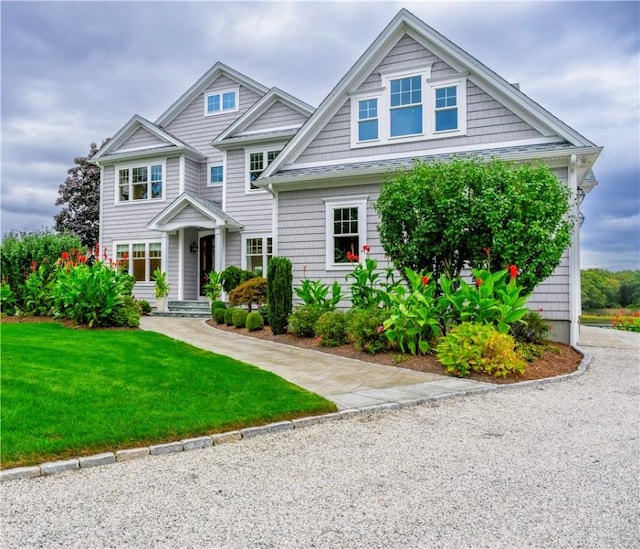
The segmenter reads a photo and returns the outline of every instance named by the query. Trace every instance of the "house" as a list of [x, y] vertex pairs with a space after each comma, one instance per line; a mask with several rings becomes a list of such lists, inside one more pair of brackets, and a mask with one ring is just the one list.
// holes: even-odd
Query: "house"
[[[153, 302], [152, 270], [160, 265], [172, 283], [171, 300], [198, 300], [205, 273], [235, 264], [244, 269], [265, 269], [270, 256], [277, 255], [292, 259], [295, 285], [304, 277], [343, 282], [351, 265], [343, 257], [351, 245], [369, 244], [372, 257], [386, 265], [377, 232], [374, 208], [381, 179], [392, 170], [411, 165], [414, 159], [446, 159], [454, 154], [546, 163], [576, 196], [584, 196], [596, 183], [591, 168], [602, 150], [408, 11], [401, 10], [315, 110], [278, 88], [269, 88], [218, 62], [153, 123], [135, 115], [93, 159], [101, 168], [100, 242], [118, 260], [127, 257], [130, 272], [136, 277], [135, 295]], [[578, 221], [574, 241], [552, 276], [537, 287], [528, 305], [534, 310], [542, 309], [556, 339], [576, 343], [580, 300]]]

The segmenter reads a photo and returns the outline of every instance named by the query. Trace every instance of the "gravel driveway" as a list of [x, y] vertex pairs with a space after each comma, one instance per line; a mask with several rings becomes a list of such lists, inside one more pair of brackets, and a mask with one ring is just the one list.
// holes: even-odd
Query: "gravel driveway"
[[220, 547], [329, 548], [448, 547], [639, 547], [639, 334], [607, 332], [609, 347], [584, 347], [594, 357], [587, 374], [567, 381], [505, 390], [368, 416], [363, 416], [192, 452], [149, 458], [50, 477], [1, 483], [1, 547], [25, 547]]

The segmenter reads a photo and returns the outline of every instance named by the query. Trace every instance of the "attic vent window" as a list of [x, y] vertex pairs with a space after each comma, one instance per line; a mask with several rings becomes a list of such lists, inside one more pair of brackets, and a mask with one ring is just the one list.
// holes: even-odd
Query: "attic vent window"
[[205, 94], [204, 112], [205, 116], [220, 114], [230, 112], [238, 111], [238, 89], [234, 88]]

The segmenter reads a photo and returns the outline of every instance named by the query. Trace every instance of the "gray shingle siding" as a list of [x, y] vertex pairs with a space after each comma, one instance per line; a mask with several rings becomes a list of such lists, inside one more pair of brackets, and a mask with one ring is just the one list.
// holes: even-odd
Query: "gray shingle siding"
[[199, 190], [200, 184], [200, 179], [201, 165], [197, 162], [189, 158], [185, 158], [185, 185], [184, 190], [192, 194], [197, 194]]
[[152, 134], [144, 128], [140, 127], [120, 146], [118, 150], [123, 150], [146, 147], [162, 144], [167, 144], [162, 140]]
[[299, 112], [280, 102], [277, 102], [272, 106], [247, 128], [243, 131], [247, 131], [262, 130], [279, 127], [300, 124], [304, 123], [307, 117]]

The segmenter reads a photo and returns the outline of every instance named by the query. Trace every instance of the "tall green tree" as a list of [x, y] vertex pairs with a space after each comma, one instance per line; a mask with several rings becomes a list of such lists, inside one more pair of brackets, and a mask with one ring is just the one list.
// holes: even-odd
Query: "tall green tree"
[[54, 216], [55, 230], [61, 233], [69, 233], [77, 235], [84, 246], [92, 246], [98, 241], [99, 233], [100, 168], [88, 162], [111, 138], [106, 138], [99, 147], [95, 143], [91, 143], [88, 155], [84, 157], [78, 157], [74, 159], [75, 166], [67, 171], [68, 175], [64, 183], [59, 186], [58, 192], [59, 196], [55, 204], [64, 206], [59, 213]]
[[517, 265], [520, 274], [519, 281], [527, 293], [553, 273], [571, 242], [573, 224], [570, 215], [570, 192], [547, 166], [516, 165], [495, 159], [488, 163], [475, 159], [454, 158], [451, 162], [415, 163], [412, 170], [400, 172], [383, 184], [375, 208], [380, 218], [379, 231], [382, 245], [386, 253], [402, 273], [407, 266], [417, 271], [427, 269], [439, 276], [457, 277], [465, 266], [502, 269], [507, 265]]

